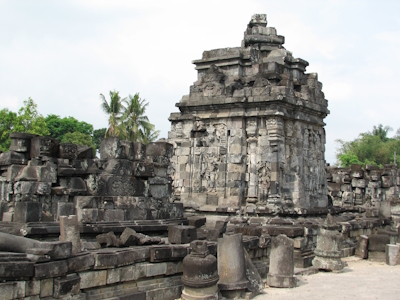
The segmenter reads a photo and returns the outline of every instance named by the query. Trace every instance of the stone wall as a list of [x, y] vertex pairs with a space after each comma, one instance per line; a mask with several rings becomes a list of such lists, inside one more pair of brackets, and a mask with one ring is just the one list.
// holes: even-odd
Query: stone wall
[[104, 221], [142, 220], [180, 218], [184, 215], [181, 203], [171, 203], [170, 159], [173, 150], [171, 144], [164, 142], [151, 143], [147, 145], [112, 138], [102, 139], [99, 159], [93, 157], [93, 149], [86, 147], [80, 147], [74, 144], [59, 144], [57, 140], [50, 138], [21, 133], [12, 133], [10, 151], [0, 154], [0, 211], [3, 221], [29, 222], [46, 221], [57, 221], [59, 216], [77, 214], [79, 222], [88, 223]]
[[184, 97], [176, 105], [181, 112], [170, 114], [171, 128], [169, 135], [169, 141], [174, 144], [174, 155], [172, 159], [174, 196], [181, 200], [185, 206], [199, 208], [210, 206], [239, 208], [246, 206], [247, 210], [267, 213], [284, 210], [300, 213], [305, 209], [327, 207], [327, 192], [324, 154], [325, 150], [325, 132], [323, 119], [328, 115], [327, 103], [316, 73], [304, 73], [309, 62], [295, 57], [283, 47], [284, 37], [277, 35], [275, 28], [267, 27], [266, 15], [254, 15], [247, 27], [241, 47], [218, 49], [204, 52], [202, 59], [194, 61], [199, 78], [190, 88], [190, 94]]
[[[0, 271], [2, 300], [21, 299], [49, 299], [93, 300], [102, 299], [114, 300], [135, 299], [158, 299], [163, 300], [180, 298], [183, 286], [181, 282], [182, 268], [182, 260], [191, 250], [188, 244], [139, 246], [123, 248], [106, 248], [81, 252], [77, 254], [68, 255], [64, 253], [63, 257], [48, 258], [42, 255], [40, 260], [35, 261], [33, 255], [22, 253], [0, 252]], [[264, 279], [268, 273], [269, 242], [254, 236], [244, 236], [244, 246], [258, 271]], [[209, 253], [217, 255], [217, 242], [207, 241]], [[38, 250], [35, 254], [38, 258]]]
[[400, 186], [399, 171], [396, 165], [385, 165], [381, 168], [374, 165], [367, 165], [364, 167], [354, 164], [349, 168], [343, 168], [327, 167], [327, 177], [329, 196], [333, 205], [347, 207], [357, 206], [372, 207], [379, 207], [383, 203], [391, 203], [393, 213], [399, 213], [399, 194]]

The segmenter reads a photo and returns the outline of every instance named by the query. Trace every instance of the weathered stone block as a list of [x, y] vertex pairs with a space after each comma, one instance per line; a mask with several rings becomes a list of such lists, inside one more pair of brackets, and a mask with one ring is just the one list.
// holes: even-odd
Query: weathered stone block
[[41, 220], [42, 212], [42, 203], [38, 202], [15, 202], [14, 222], [26, 223], [29, 222], [37, 222]]
[[41, 157], [45, 156], [52, 157], [57, 157], [59, 149], [59, 143], [57, 139], [54, 139], [49, 137], [37, 136], [38, 137], [33, 137], [31, 140], [31, 145], [30, 154], [31, 158]]
[[118, 138], [114, 137], [108, 137], [110, 138], [105, 138], [101, 140], [100, 151], [100, 159], [105, 160], [111, 159], [114, 158], [119, 159], [123, 158], [123, 153], [122, 153], [124, 149], [121, 146], [120, 140]]
[[386, 247], [387, 246], [385, 245], [390, 243], [390, 239], [389, 235], [383, 234], [375, 234], [369, 236], [369, 241], [368, 250], [370, 251], [374, 251], [385, 252]]
[[368, 256], [368, 236], [364, 235], [360, 235], [358, 240], [355, 252], [355, 256], [357, 256], [363, 259], [366, 259]]
[[145, 160], [146, 152], [146, 145], [143, 144], [138, 142], [133, 142], [134, 148], [134, 161], [143, 161]]
[[139, 162], [134, 162], [133, 165], [133, 175], [137, 177], [147, 177], [158, 176], [154, 174], [154, 165], [153, 163]]
[[197, 216], [190, 216], [192, 217], [187, 217], [190, 226], [195, 226], [193, 227], [199, 228], [204, 225], [206, 224], [206, 219], [205, 217]]
[[40, 294], [41, 281], [39, 280], [28, 280], [30, 281], [26, 281], [25, 292], [25, 296], [27, 297], [32, 296], [36, 296]]
[[133, 165], [132, 161], [125, 159], [108, 159], [104, 167], [104, 172], [108, 174], [122, 176], [131, 176], [133, 173]]
[[34, 264], [33, 262], [21, 261], [0, 261], [0, 278], [7, 279], [19, 278], [28, 277], [32, 277], [34, 274]]
[[5, 152], [0, 154], [0, 166], [8, 166], [13, 164], [20, 165], [25, 165], [27, 164], [27, 160], [25, 154], [12, 151], [8, 151], [10, 152]]
[[135, 154], [134, 150], [134, 146], [133, 142], [125, 140], [121, 140], [120, 142], [122, 150], [121, 157], [128, 160], [133, 161], [134, 159]]
[[57, 202], [57, 219], [59, 220], [61, 216], [66, 216], [73, 215], [75, 211], [75, 208], [74, 203], [61, 202]]
[[46, 279], [42, 279], [40, 282], [40, 298], [48, 297], [53, 295], [53, 286], [54, 288], [53, 282], [53, 278], [50, 278]]
[[60, 260], [58, 261], [52, 261], [44, 263], [37, 263], [35, 264], [34, 277], [37, 278], [43, 278], [56, 277], [65, 275], [68, 271], [68, 265], [66, 260]]
[[13, 151], [24, 153], [29, 153], [30, 151], [31, 139], [37, 135], [33, 134], [17, 132], [12, 132], [11, 134], [10, 132], [10, 137], [11, 141], [10, 150]]
[[94, 267], [94, 269], [102, 269], [113, 268], [117, 266], [117, 256], [115, 252], [113, 251], [102, 251], [100, 252], [94, 253], [95, 262]]
[[19, 176], [18, 175], [25, 166], [23, 165], [17, 165], [13, 164], [7, 168], [6, 180], [10, 182], [14, 181], [15, 177]]
[[100, 270], [96, 271], [91, 271], [78, 273], [81, 279], [80, 284], [80, 288], [82, 289], [86, 289], [88, 288], [102, 286], [107, 284], [107, 270]]
[[385, 251], [386, 255], [386, 264], [390, 266], [395, 266], [397, 263], [397, 259], [399, 252], [399, 246], [398, 244], [394, 245], [388, 244], [387, 243]]
[[77, 213], [78, 221], [82, 223], [93, 223], [97, 221], [98, 220], [99, 210], [97, 209], [80, 209], [82, 210], [78, 210]]
[[189, 243], [192, 241], [197, 239], [197, 234], [196, 227], [192, 226], [180, 225], [172, 225], [168, 227], [168, 239], [170, 243], [175, 244], [182, 244]]
[[158, 185], [150, 185], [149, 190], [150, 194], [153, 198], [158, 199], [169, 198], [171, 194], [171, 186], [167, 184], [160, 185], [156, 184]]
[[161, 275], [165, 275], [167, 270], [167, 265], [164, 261], [163, 263], [150, 263], [146, 264], [146, 277], [151, 277]]
[[81, 252], [81, 247], [82, 249], [80, 238], [79, 225], [78, 220], [76, 215], [71, 215], [69, 216], [61, 216], [60, 219], [60, 235], [59, 240], [62, 241], [70, 241], [72, 244], [72, 254], [75, 254]]
[[111, 284], [115, 283], [120, 282], [120, 268], [116, 268], [112, 269], [108, 269], [107, 272], [107, 284]]
[[86, 253], [84, 252], [74, 256], [68, 258], [67, 262], [68, 268], [68, 272], [78, 272], [83, 271], [89, 269], [93, 267], [95, 262], [94, 255], [93, 253]]
[[124, 249], [116, 252], [117, 258], [117, 265], [120, 266], [128, 265], [134, 263], [136, 260], [136, 252], [132, 250], [134, 249], [128, 248], [129, 249]]
[[53, 285], [53, 297], [56, 298], [63, 298], [68, 295], [75, 295], [79, 294], [80, 288], [80, 277], [76, 274], [69, 274], [67, 275], [62, 277], [56, 278], [54, 278]]
[[[173, 145], [167, 142], [158, 141], [160, 142], [155, 142], [147, 144], [146, 147], [146, 157], [162, 157], [171, 158], [173, 155]], [[163, 161], [158, 161], [161, 162]]]
[[61, 143], [59, 146], [59, 150], [60, 158], [66, 159], [73, 160], [77, 158], [78, 146], [78, 145], [71, 143]]

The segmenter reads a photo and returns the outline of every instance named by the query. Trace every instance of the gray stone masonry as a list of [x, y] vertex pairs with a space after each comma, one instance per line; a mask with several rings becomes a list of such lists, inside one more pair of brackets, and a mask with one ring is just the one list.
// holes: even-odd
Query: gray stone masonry
[[170, 114], [171, 128], [168, 139], [174, 146], [174, 155], [171, 160], [174, 192], [174, 196], [179, 199], [188, 207], [207, 209], [210, 206], [239, 208], [244, 206], [247, 212], [268, 213], [283, 209], [291, 212], [306, 213], [308, 209], [322, 208], [328, 205], [325, 166], [325, 140], [324, 119], [329, 113], [326, 100], [316, 73], [305, 73], [308, 62], [294, 56], [283, 47], [284, 37], [278, 35], [275, 28], [267, 27], [266, 14], [253, 15], [246, 29], [241, 47], [217, 49], [203, 52], [202, 58], [194, 61], [199, 78], [190, 88], [190, 94], [184, 97], [176, 105], [180, 112]]
[[100, 150], [100, 159], [93, 157], [93, 150], [70, 143], [61, 144], [55, 139], [20, 133], [12, 133], [10, 151], [0, 154], [0, 220], [23, 223], [45, 221], [58, 221], [61, 216], [76, 215], [79, 223], [112, 222], [136, 220], [174, 219], [183, 217], [183, 205], [178, 202], [173, 203], [171, 196], [170, 158], [173, 154], [173, 144], [161, 141], [145, 145], [128, 141], [122, 141], [117, 138], [107, 138], [102, 140]]

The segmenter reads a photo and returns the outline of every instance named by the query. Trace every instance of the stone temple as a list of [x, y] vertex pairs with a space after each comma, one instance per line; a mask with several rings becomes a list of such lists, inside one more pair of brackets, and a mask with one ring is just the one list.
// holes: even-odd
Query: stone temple
[[277, 34], [276, 28], [267, 27], [266, 14], [255, 14], [251, 19], [244, 33], [244, 38], [240, 47], [217, 49], [203, 52], [202, 58], [193, 61], [198, 72], [198, 80], [191, 86], [189, 95], [184, 96], [176, 105], [180, 112], [170, 114], [171, 128], [168, 140], [175, 145], [175, 153], [173, 159], [175, 197], [184, 203], [185, 207], [223, 207], [246, 208], [247, 213], [269, 213], [279, 211], [302, 213], [312, 210], [326, 207], [328, 203], [325, 163], [325, 140], [324, 119], [329, 113], [326, 100], [316, 73], [305, 73], [308, 61], [293, 57], [292, 53], [283, 47], [284, 37]]

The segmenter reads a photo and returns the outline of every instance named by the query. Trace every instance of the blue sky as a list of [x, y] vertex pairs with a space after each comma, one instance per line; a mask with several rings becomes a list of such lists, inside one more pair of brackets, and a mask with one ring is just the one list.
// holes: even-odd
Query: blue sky
[[256, 13], [267, 13], [268, 26], [277, 28], [278, 34], [285, 36], [285, 48], [310, 63], [307, 72], [318, 72], [331, 113], [325, 120], [327, 137], [326, 160], [331, 163], [335, 162], [335, 139], [349, 140], [381, 123], [393, 127], [392, 135], [400, 126], [397, 115], [400, 110], [400, 100], [397, 88], [399, 84], [400, 57], [398, 53], [400, 48], [400, 1], [391, 0], [303, 1], [282, 0], [278, 1], [217, 1], [105, 1], [101, 0], [65, 1], [0, 0], [0, 109], [5, 107], [16, 111], [29, 96], [38, 104], [39, 111], [44, 115], [52, 113], [62, 116], [71, 116], [90, 123], [96, 128], [107, 127], [107, 118], [101, 110], [99, 96], [115, 89], [123, 96], [138, 93], [149, 102], [148, 113], [150, 120], [161, 132], [161, 137], [166, 137], [170, 126], [168, 119], [171, 112], [176, 112], [175, 103], [188, 93], [190, 85], [196, 80], [197, 74], [191, 61], [200, 58], [204, 50], [240, 46], [244, 31], [252, 15]]

